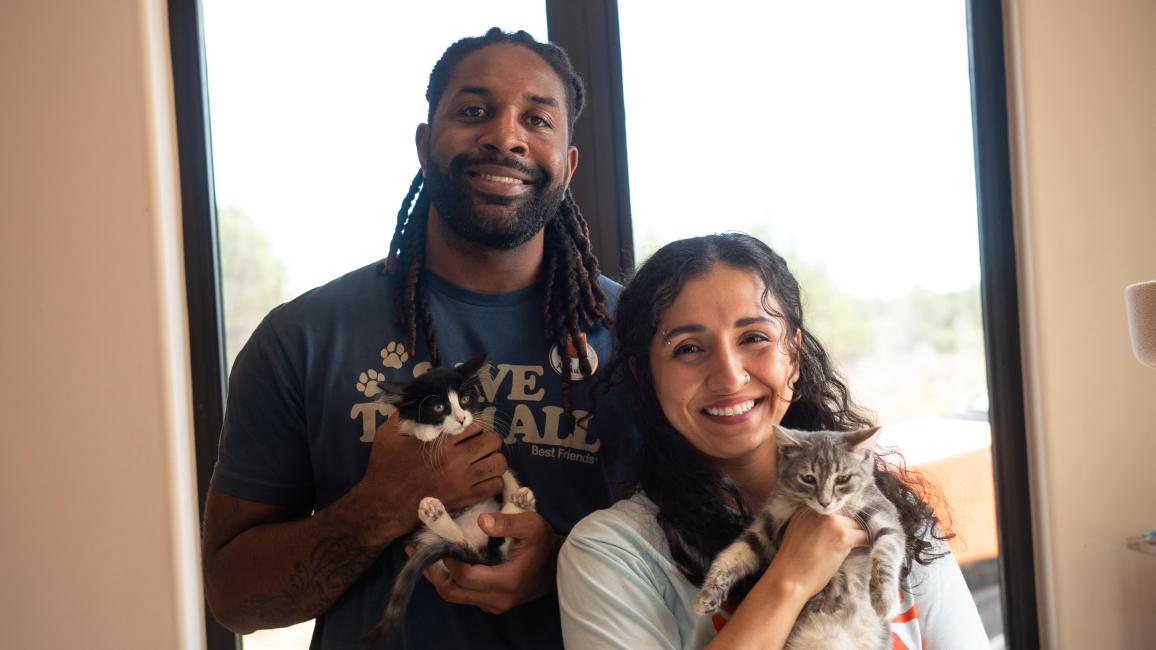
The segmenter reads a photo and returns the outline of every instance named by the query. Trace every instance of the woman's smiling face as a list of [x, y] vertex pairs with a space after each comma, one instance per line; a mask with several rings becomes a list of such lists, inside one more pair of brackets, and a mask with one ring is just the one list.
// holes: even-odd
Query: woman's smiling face
[[[655, 394], [666, 418], [698, 451], [721, 461], [740, 461], [756, 453], [774, 454], [772, 425], [781, 421], [791, 403], [793, 382], [797, 379], [796, 346], [798, 333], [786, 334], [783, 319], [770, 314], [764, 304], [765, 285], [756, 274], [720, 263], [704, 274], [685, 282], [679, 295], [663, 313], [649, 351]], [[766, 296], [771, 310], [780, 311], [773, 295]]]

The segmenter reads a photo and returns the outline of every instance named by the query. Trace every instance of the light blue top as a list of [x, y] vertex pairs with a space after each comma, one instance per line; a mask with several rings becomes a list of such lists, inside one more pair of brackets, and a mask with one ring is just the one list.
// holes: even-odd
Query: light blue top
[[[657, 507], [641, 493], [588, 516], [575, 526], [562, 548], [558, 562], [558, 588], [565, 647], [633, 650], [678, 648], [699, 649], [716, 635], [715, 618], [694, 614], [693, 606], [699, 591], [679, 571], [670, 556], [668, 545], [656, 521]], [[955, 559], [949, 554], [926, 567], [915, 563], [905, 585], [909, 591], [891, 624], [893, 647], [932, 650], [973, 650], [991, 648], [972, 598]]]

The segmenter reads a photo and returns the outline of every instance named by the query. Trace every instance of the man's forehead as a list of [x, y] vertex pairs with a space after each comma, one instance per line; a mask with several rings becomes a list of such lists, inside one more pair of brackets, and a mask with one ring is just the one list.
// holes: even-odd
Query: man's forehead
[[477, 95], [494, 93], [500, 90], [512, 91], [536, 103], [551, 104], [561, 107], [565, 106], [566, 100], [565, 86], [560, 76], [546, 60], [536, 53], [524, 47], [513, 44], [494, 44], [467, 54], [453, 69], [443, 99], [464, 93]]

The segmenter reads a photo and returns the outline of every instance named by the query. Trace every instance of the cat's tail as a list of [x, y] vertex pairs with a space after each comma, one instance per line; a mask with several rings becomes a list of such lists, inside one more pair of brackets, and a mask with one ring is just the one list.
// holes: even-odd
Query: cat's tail
[[402, 623], [408, 603], [417, 584], [426, 569], [443, 559], [450, 558], [473, 564], [484, 563], [484, 558], [474, 549], [466, 543], [446, 540], [440, 540], [419, 547], [402, 568], [395, 580], [387, 603], [378, 624], [359, 639], [364, 644], [374, 643], [389, 638]]

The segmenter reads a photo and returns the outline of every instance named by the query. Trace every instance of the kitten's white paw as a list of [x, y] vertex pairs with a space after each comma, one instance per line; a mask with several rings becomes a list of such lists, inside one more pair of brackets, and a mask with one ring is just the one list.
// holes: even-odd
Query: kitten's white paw
[[534, 512], [536, 508], [536, 499], [531, 489], [527, 487], [523, 486], [514, 491], [510, 499], [513, 504], [526, 512]]
[[419, 502], [418, 515], [419, 519], [426, 525], [432, 527], [439, 519], [447, 514], [444, 506], [440, 500], [434, 497], [426, 497]]

